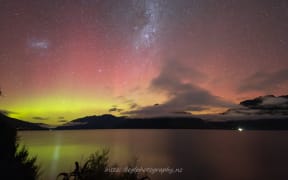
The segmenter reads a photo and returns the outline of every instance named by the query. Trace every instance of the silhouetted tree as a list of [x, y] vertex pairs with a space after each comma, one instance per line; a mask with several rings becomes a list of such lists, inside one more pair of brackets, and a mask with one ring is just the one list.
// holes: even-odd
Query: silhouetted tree
[[39, 168], [36, 164], [36, 157], [30, 158], [27, 150], [24, 145], [20, 148], [18, 141], [17, 132], [15, 128], [5, 121], [0, 118], [0, 179], [11, 179], [32, 180], [37, 179], [39, 175]]
[[[70, 180], [73, 176], [75, 180], [129, 180], [151, 180], [148, 176], [138, 172], [127, 172], [123, 171], [115, 172], [113, 171], [118, 168], [115, 164], [114, 166], [109, 165], [109, 149], [105, 149], [101, 151], [97, 151], [89, 156], [88, 160], [85, 162], [83, 166], [79, 166], [78, 162], [75, 162], [75, 170], [70, 173], [68, 172], [63, 172], [59, 174], [58, 175], [56, 179], [59, 180]], [[136, 167], [137, 163], [137, 161], [133, 161], [132, 164], [128, 165], [129, 169], [130, 168]], [[75, 175], [75, 171], [77, 172]]]

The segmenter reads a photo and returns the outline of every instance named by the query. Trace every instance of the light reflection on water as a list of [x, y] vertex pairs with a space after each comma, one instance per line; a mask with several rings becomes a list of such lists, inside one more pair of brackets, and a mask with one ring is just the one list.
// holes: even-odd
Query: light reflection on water
[[36, 155], [43, 171], [42, 179], [55, 179], [58, 173], [62, 171], [73, 170], [75, 161], [84, 162], [88, 155], [100, 149], [109, 148], [111, 161], [123, 167], [136, 157], [138, 158], [141, 166], [155, 168], [184, 168], [183, 173], [168, 175], [170, 174], [156, 175], [151, 176], [153, 180], [191, 179], [211, 179], [216, 180], [245, 179], [286, 179], [288, 168], [288, 146], [287, 142], [288, 132], [256, 131], [242, 131], [202, 130], [77, 130], [73, 131], [25, 131], [19, 132], [22, 142], [28, 147], [31, 154]]

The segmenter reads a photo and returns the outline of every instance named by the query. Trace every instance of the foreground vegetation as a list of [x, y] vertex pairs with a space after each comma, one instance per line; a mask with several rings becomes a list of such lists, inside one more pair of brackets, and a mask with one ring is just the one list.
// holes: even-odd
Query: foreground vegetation
[[[1, 171], [0, 175], [0, 179], [13, 179], [30, 180], [34, 180], [39, 179], [40, 175], [40, 168], [36, 163], [37, 157], [31, 157], [26, 147], [24, 146], [20, 146], [16, 128], [12, 126], [0, 117], [0, 167]], [[82, 166], [77, 162], [75, 162], [75, 169], [71, 172], [64, 172], [59, 174], [56, 178], [57, 179], [67, 180], [71, 179], [78, 180], [90, 180], [94, 179], [101, 180], [141, 180], [150, 179], [146, 174], [137, 172], [121, 171], [117, 171], [117, 165], [109, 165], [109, 150], [105, 149], [104, 150], [98, 151], [90, 155], [86, 161]], [[126, 167], [131, 169], [137, 166], [137, 159], [130, 164]]]
[[39, 166], [36, 165], [36, 157], [30, 157], [28, 152], [25, 146], [19, 147], [19, 140], [17, 136], [17, 130], [9, 124], [4, 121], [0, 118], [0, 167], [1, 171], [0, 175], [0, 179], [12, 179], [31, 180], [38, 179], [39, 175]]
[[[96, 180], [94, 179], [101, 180], [142, 180], [151, 179], [146, 175], [138, 172], [118, 171], [117, 170], [117, 165], [112, 165], [114, 166], [109, 165], [109, 150], [105, 149], [104, 150], [98, 151], [90, 155], [88, 159], [84, 164], [85, 165], [81, 166], [76, 161], [75, 163], [75, 167], [74, 171], [70, 172], [69, 173], [65, 172], [60, 173], [57, 177], [58, 180], [60, 179], [65, 180], [73, 179], [82, 180]], [[137, 161], [136, 160], [126, 167], [130, 168], [135, 167], [137, 163]]]

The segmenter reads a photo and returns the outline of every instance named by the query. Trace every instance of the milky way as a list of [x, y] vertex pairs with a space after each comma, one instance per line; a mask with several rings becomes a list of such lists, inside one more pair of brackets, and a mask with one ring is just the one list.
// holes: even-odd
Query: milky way
[[70, 120], [82, 116], [109, 113], [138, 116], [153, 115], [162, 115], [183, 112], [195, 114], [219, 112], [247, 98], [268, 94], [282, 95], [287, 93], [288, 51], [288, 3], [284, 0], [229, 1], [225, 0], [142, 0], [82, 0], [76, 1], [60, 0], [38, 1], [2, 0], [0, 7], [0, 86], [2, 94], [0, 98], [0, 108], [2, 112], [8, 112], [10, 116], [35, 122], [57, 123], [64, 120]]

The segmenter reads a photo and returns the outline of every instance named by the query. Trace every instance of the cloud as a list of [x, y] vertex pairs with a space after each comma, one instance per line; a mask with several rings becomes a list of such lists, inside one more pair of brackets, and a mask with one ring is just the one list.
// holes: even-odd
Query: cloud
[[[122, 99], [123, 104], [127, 105], [129, 108], [130, 109], [135, 109], [139, 107], [141, 107], [132, 99], [126, 99], [124, 96]], [[133, 90], [134, 92], [138, 90], [136, 89]]]
[[50, 118], [46, 117], [34, 116], [36, 117], [32, 117], [33, 119], [38, 120], [48, 120]]
[[62, 123], [69, 122], [67, 120], [58, 120], [58, 122]]
[[219, 97], [215, 96], [208, 91], [196, 85], [196, 84], [205, 80], [206, 78], [203, 74], [197, 71], [187, 67], [181, 64], [176, 61], [168, 60], [164, 65], [159, 75], [154, 79], [152, 81], [150, 85], [150, 89], [153, 90], [164, 92], [168, 95], [168, 99], [165, 103], [151, 106], [144, 107], [140, 109], [127, 112], [124, 113], [129, 114], [133, 114], [142, 116], [169, 115], [179, 114], [179, 112], [195, 111], [199, 111], [204, 110], [204, 106], [227, 107], [233, 104], [226, 101]]
[[114, 112], [121, 112], [124, 110], [120, 108], [119, 108], [115, 105], [107, 111], [111, 112], [109, 113]]
[[66, 121], [64, 116], [59, 116], [58, 118], [58, 122], [63, 123], [68, 122], [67, 119]]
[[240, 104], [241, 105], [245, 107], [247, 107], [253, 109], [288, 109], [288, 97], [286, 96], [279, 96], [277, 97], [273, 95], [268, 95], [266, 96], [261, 96], [254, 99], [242, 101]]
[[226, 112], [222, 114], [229, 116], [237, 116], [243, 118], [243, 117], [250, 118], [254, 116], [255, 116], [256, 119], [267, 117], [268, 118], [275, 118], [286, 117], [287, 119], [288, 111], [288, 96], [279, 96], [277, 97], [273, 95], [269, 95], [265, 96], [261, 96], [254, 99], [246, 100], [241, 102], [239, 107], [237, 108], [230, 109]]
[[252, 91], [275, 90], [276, 85], [280, 85], [284, 83], [288, 83], [288, 78], [287, 80], [288, 74], [288, 69], [284, 69], [279, 71], [269, 73], [261, 72], [257, 72], [251, 76], [245, 79], [244, 80], [242, 84], [238, 89], [238, 92], [247, 92]]
[[287, 107], [288, 103], [288, 98], [283, 97], [279, 96], [281, 97], [277, 97], [265, 98], [262, 102], [262, 106], [276, 106], [283, 107]]
[[139, 107], [139, 105], [137, 103], [133, 102], [134, 103], [130, 103], [129, 106], [130, 109], [135, 109]]
[[64, 116], [59, 116], [58, 118], [58, 122], [63, 123], [68, 122], [67, 119], [66, 121]]

